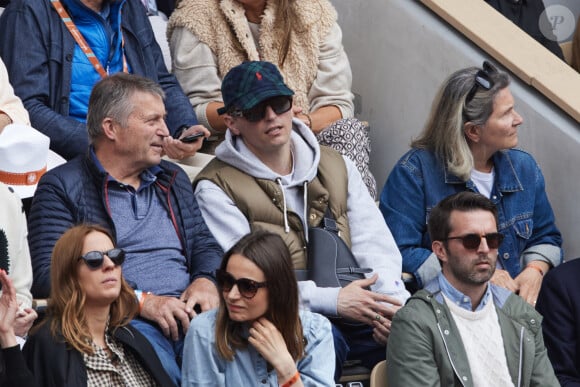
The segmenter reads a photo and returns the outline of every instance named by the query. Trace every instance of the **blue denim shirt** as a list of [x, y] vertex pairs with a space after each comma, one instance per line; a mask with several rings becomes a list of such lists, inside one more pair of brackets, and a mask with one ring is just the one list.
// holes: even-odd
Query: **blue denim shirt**
[[455, 288], [447, 279], [441, 271], [437, 276], [437, 280], [442, 293], [452, 302], [461, 308], [470, 311], [478, 311], [482, 310], [485, 305], [492, 300], [491, 288], [488, 283], [488, 285], [484, 294], [480, 302], [474, 310], [472, 305], [471, 298]]
[[[538, 165], [531, 155], [521, 150], [512, 149], [496, 152], [493, 157], [495, 177], [490, 198], [498, 208], [498, 230], [506, 236], [499, 250], [498, 262], [513, 277], [517, 276], [524, 265], [533, 260], [541, 260], [556, 266], [562, 262], [561, 235], [555, 224], [554, 215], [546, 194], [544, 178]], [[478, 191], [472, 180], [464, 181], [450, 173], [431, 151], [419, 149], [411, 149], [400, 159], [391, 172], [382, 191], [380, 199], [380, 208], [403, 256], [403, 271], [413, 273], [421, 287], [430, 280], [435, 277], [440, 269], [438, 261], [431, 251], [431, 241], [428, 234], [427, 223], [430, 211], [440, 200], [452, 194], [465, 190]]]
[[[264, 358], [250, 345], [245, 349], [237, 350], [231, 362], [220, 357], [216, 349], [215, 336], [215, 329], [217, 309], [213, 309], [200, 315], [193, 319], [185, 339], [182, 367], [182, 386], [278, 386], [286, 381], [278, 381], [275, 369], [268, 371], [268, 365]], [[304, 357], [297, 362], [297, 368], [304, 386], [335, 386], [334, 380], [335, 358], [333, 341], [330, 322], [326, 318], [319, 314], [303, 310], [300, 314], [306, 344]]]
[[[50, 2], [45, 0], [11, 0], [0, 19], [0, 54], [8, 70], [10, 81], [16, 93], [22, 100], [30, 115], [31, 125], [49, 137], [51, 149], [60, 154], [68, 160], [79, 154], [86, 153], [89, 141], [85, 123], [76, 120], [70, 117], [70, 101], [72, 70], [76, 43]], [[189, 101], [173, 74], [169, 73], [164, 63], [161, 49], [157, 43], [145, 9], [139, 0], [126, 0], [123, 5], [121, 27], [124, 40], [124, 50], [131, 72], [151, 79], [159, 83], [166, 95], [167, 125], [172, 135], [176, 134], [181, 126], [197, 124], [197, 119]]]

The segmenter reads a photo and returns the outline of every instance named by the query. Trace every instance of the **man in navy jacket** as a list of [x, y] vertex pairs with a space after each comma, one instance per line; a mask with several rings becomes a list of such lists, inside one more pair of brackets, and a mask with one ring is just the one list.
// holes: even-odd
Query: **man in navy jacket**
[[580, 259], [574, 259], [559, 266], [549, 271], [543, 281], [537, 302], [537, 309], [544, 317], [542, 327], [545, 343], [551, 363], [562, 387], [580, 387]]
[[196, 315], [194, 308], [197, 304], [203, 312], [220, 304], [213, 276], [223, 252], [206, 225], [194, 197], [189, 178], [176, 164], [161, 160], [164, 139], [170, 135], [164, 120], [163, 90], [158, 84], [144, 77], [122, 73], [117, 73], [102, 80], [95, 86], [90, 98], [87, 125], [92, 145], [86, 153], [47, 173], [40, 180], [31, 208], [29, 219], [29, 235], [34, 279], [32, 292], [35, 297], [48, 297], [50, 289], [50, 256], [57, 239], [70, 227], [81, 222], [96, 223], [106, 226], [113, 232], [118, 246], [127, 252], [122, 274], [133, 287], [140, 304], [140, 317], [132, 324], [149, 339], [169, 374], [178, 385], [180, 378], [180, 360], [183, 347], [183, 333], [187, 331], [190, 319]]

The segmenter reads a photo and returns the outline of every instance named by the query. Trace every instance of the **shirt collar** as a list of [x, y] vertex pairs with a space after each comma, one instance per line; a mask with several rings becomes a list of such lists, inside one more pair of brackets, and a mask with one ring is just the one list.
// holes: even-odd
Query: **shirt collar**
[[[509, 150], [496, 151], [493, 157], [493, 161], [494, 169], [496, 174], [494, 183], [500, 192], [511, 192], [522, 191], [523, 187], [517, 174], [511, 158], [509, 156]], [[449, 171], [446, 165], [444, 166], [445, 182], [448, 184], [466, 184], [468, 188], [474, 190], [475, 185], [471, 179], [465, 182], [460, 178]]]
[[[155, 165], [141, 172], [140, 177], [142, 183], [140, 188], [142, 187], [144, 188], [150, 185], [157, 180], [157, 175], [163, 171], [159, 165]], [[104, 168], [97, 157], [92, 144], [89, 149], [89, 153], [92, 161], [96, 167], [99, 172], [107, 175], [108, 181], [118, 182], [115, 178], [108, 173]]]
[[[473, 310], [471, 300], [470, 298], [458, 290], [453, 287], [445, 277], [441, 271], [438, 276], [439, 287], [445, 296], [455, 304], [464, 309], [471, 311]], [[478, 311], [482, 309], [492, 298], [490, 287], [488, 282], [483, 298], [475, 310]]]

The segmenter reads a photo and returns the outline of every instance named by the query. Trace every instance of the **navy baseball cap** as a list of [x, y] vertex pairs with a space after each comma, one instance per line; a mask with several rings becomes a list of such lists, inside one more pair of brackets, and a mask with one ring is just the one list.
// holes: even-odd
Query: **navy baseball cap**
[[222, 82], [221, 90], [224, 103], [224, 107], [217, 109], [219, 116], [234, 109], [247, 110], [252, 108], [261, 102], [272, 97], [283, 96], [291, 96], [295, 94], [284, 82], [283, 78], [278, 69], [275, 65], [269, 62], [261, 61], [249, 61], [234, 67], [227, 73]]

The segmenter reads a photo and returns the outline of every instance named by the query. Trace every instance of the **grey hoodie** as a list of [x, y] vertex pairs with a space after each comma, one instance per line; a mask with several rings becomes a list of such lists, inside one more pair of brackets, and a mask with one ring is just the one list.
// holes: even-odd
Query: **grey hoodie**
[[[379, 210], [367, 190], [358, 171], [350, 159], [343, 157], [347, 167], [348, 182], [347, 214], [349, 221], [353, 254], [361, 267], [371, 267], [380, 277], [372, 287], [374, 291], [396, 297], [403, 303], [409, 296], [401, 280], [402, 258], [394, 240]], [[284, 197], [285, 207], [299, 214], [306, 230], [308, 226], [305, 221], [306, 199], [304, 192], [304, 183], [309, 182], [316, 176], [320, 157], [320, 149], [317, 141], [311, 130], [299, 120], [294, 119], [291, 143], [294, 160], [292, 174], [285, 176], [277, 174], [258, 159], [246, 146], [240, 136], [235, 136], [228, 130], [224, 141], [216, 150], [216, 157], [253, 177], [272, 180], [279, 184]], [[239, 210], [229, 196], [213, 183], [207, 180], [201, 180], [196, 186], [195, 195], [204, 218], [208, 227], [225, 252], [250, 230], [246, 216]], [[336, 315], [339, 288], [318, 288], [313, 281], [301, 281], [299, 284], [301, 303], [304, 308], [326, 315]]]

